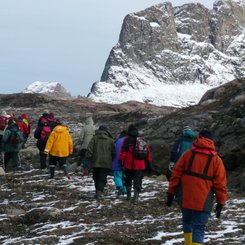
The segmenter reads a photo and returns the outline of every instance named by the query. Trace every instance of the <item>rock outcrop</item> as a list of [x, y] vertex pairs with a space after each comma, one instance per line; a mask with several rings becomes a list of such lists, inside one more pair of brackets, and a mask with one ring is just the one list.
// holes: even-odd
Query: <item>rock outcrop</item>
[[[245, 39], [245, 3], [241, 0], [220, 0], [215, 2], [212, 11], [199, 3], [183, 5], [179, 7], [174, 7], [168, 2], [156, 5], [139, 12], [127, 15], [124, 20], [120, 34], [119, 41], [111, 51], [107, 61], [100, 81], [94, 83], [88, 96], [96, 101], [111, 103], [121, 103], [132, 99], [147, 103], [159, 105], [180, 106], [185, 106], [197, 103], [205, 92], [209, 89], [220, 85], [239, 77], [245, 77], [245, 51], [244, 47]], [[170, 85], [179, 85], [177, 92]], [[175, 97], [180, 100], [172, 101], [170, 97]]]

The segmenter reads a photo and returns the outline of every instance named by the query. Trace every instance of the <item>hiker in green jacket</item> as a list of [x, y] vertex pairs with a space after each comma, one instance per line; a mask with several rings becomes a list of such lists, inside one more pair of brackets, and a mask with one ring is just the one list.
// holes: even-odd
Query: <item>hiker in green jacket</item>
[[102, 125], [96, 131], [94, 136], [90, 142], [87, 149], [86, 154], [86, 158], [92, 159], [91, 160], [91, 166], [93, 170], [93, 179], [95, 184], [96, 196], [95, 196], [98, 201], [102, 200], [101, 199], [104, 188], [107, 182], [107, 175], [111, 172], [112, 168], [112, 162], [114, 158], [116, 155], [116, 150], [113, 138], [108, 129], [105, 125]]

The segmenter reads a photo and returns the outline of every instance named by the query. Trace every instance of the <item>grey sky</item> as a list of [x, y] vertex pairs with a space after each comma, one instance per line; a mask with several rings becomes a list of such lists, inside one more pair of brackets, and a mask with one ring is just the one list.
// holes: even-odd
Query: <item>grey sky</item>
[[[93, 82], [100, 80], [101, 75], [103, 71], [105, 63], [112, 48], [118, 41], [119, 35], [124, 18], [127, 14], [139, 11], [151, 6], [166, 1], [154, 0], [47, 0], [0, 0], [0, 78], [1, 88], [0, 93], [13, 93], [20, 92], [31, 83], [35, 81], [52, 82], [60, 82], [73, 95], [82, 95], [86, 96], [89, 92]], [[200, 2], [210, 9], [212, 7], [214, 0], [195, 1], [177, 0], [172, 0], [173, 6], [178, 6], [186, 3], [195, 2]]]

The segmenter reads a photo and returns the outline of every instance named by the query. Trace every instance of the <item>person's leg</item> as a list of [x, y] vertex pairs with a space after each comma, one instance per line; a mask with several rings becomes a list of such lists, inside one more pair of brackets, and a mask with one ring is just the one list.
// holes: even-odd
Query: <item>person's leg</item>
[[192, 222], [193, 231], [192, 240], [194, 244], [203, 244], [204, 240], [205, 228], [210, 216], [210, 213], [206, 212], [203, 212], [193, 211], [193, 215]]
[[114, 182], [118, 191], [118, 195], [121, 195], [126, 193], [126, 188], [123, 184], [123, 172], [121, 171], [114, 171]]
[[193, 232], [192, 227], [192, 211], [187, 209], [182, 209], [182, 219], [184, 235], [184, 244], [187, 245], [192, 245], [192, 230]]
[[50, 178], [53, 179], [55, 174], [55, 169], [57, 161], [57, 160], [55, 156], [51, 156], [50, 154], [49, 158], [49, 162], [50, 172]]
[[133, 201], [136, 202], [138, 201], [140, 191], [141, 191], [142, 184], [143, 172], [140, 170], [134, 170], [133, 186], [134, 188], [134, 196]]
[[80, 166], [83, 162], [84, 157], [85, 159], [86, 149], [81, 149], [79, 160], [79, 162], [78, 166]]
[[103, 172], [102, 168], [94, 168], [93, 171], [93, 179], [94, 181], [96, 194], [95, 197], [98, 201], [100, 201], [102, 197], [102, 193], [104, 188], [103, 176]]
[[10, 169], [9, 164], [9, 162], [11, 158], [11, 153], [9, 152], [5, 152], [4, 155], [4, 159], [5, 171], [8, 171]]
[[64, 173], [65, 176], [68, 176], [68, 173], [66, 161], [67, 158], [65, 157], [57, 157], [57, 161], [58, 159], [60, 169], [62, 169]]
[[40, 160], [40, 167], [41, 169], [45, 169], [47, 167], [46, 163], [47, 159], [47, 154], [45, 154], [41, 151], [39, 152]]
[[19, 158], [18, 156], [18, 152], [11, 152], [12, 164], [13, 170], [17, 170], [18, 166], [18, 162]]
[[127, 194], [127, 200], [130, 200], [131, 198], [132, 183], [133, 177], [133, 170], [125, 169], [125, 183]]

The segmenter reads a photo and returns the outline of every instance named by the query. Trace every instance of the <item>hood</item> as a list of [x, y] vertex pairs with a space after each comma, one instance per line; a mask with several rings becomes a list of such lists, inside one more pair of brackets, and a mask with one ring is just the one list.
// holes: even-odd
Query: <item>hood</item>
[[11, 131], [16, 132], [19, 130], [19, 127], [17, 123], [13, 123], [6, 128]]
[[88, 125], [93, 125], [94, 123], [92, 117], [87, 117], [85, 121], [85, 124]]
[[196, 133], [193, 131], [189, 129], [190, 130], [184, 130], [183, 132], [183, 136], [188, 138], [192, 138], [195, 139], [196, 137]]
[[96, 130], [96, 136], [100, 139], [113, 138], [111, 134], [107, 131], [103, 130], [98, 130], [100, 129]]
[[210, 155], [210, 154], [215, 155], [217, 155], [217, 151], [216, 153], [215, 148], [213, 140], [200, 136], [197, 138], [198, 139], [194, 141], [191, 149], [194, 151], [199, 152]]
[[9, 116], [6, 111], [2, 111], [2, 116], [6, 116], [5, 117]]
[[55, 133], [64, 133], [65, 131], [69, 131], [68, 130], [67, 126], [61, 125], [56, 126], [53, 130]]

